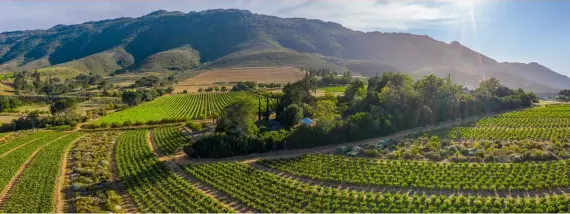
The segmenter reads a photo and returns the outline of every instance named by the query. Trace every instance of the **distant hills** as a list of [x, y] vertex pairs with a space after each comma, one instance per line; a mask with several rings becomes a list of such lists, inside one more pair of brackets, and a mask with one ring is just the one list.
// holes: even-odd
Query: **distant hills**
[[189, 13], [157, 11], [138, 18], [125, 18], [88, 22], [76, 25], [58, 25], [46, 30], [21, 31], [0, 33], [0, 71], [56, 67], [67, 68], [74, 72], [108, 74], [115, 72], [132, 72], [182, 70], [197, 68], [216, 68], [220, 67], [288, 65], [297, 67], [308, 66], [333, 68], [340, 72], [348, 70], [367, 76], [371, 76], [390, 71], [406, 72], [417, 78], [432, 73], [441, 76], [451, 75], [454, 80], [465, 85], [476, 86], [481, 79], [496, 77], [507, 86], [537, 91], [552, 91], [570, 87], [570, 78], [555, 72], [537, 63], [502, 63], [474, 51], [457, 42], [445, 43], [426, 36], [398, 33], [363, 32], [351, 30], [336, 23], [298, 18], [282, 18], [256, 14], [242, 10], [209, 10]]

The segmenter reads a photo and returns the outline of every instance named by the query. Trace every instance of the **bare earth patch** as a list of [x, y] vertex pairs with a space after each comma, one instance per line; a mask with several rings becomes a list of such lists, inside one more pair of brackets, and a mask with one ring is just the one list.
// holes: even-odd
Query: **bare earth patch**
[[205, 88], [216, 85], [220, 86], [224, 85], [228, 87], [233, 86], [233, 83], [240, 81], [255, 81], [261, 83], [274, 83], [283, 84], [297, 81], [303, 78], [305, 74], [303, 71], [293, 67], [247, 67], [245, 68], [217, 69], [204, 72], [194, 77], [185, 80], [181, 82], [174, 88], [176, 93], [186, 90], [189, 92], [196, 92], [200, 88]]

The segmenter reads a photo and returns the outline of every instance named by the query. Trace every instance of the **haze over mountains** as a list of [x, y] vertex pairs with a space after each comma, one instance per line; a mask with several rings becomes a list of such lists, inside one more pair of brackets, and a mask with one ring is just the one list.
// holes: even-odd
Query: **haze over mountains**
[[368, 77], [390, 71], [406, 72], [416, 77], [433, 73], [439, 76], [450, 74], [456, 82], [467, 85], [476, 86], [480, 80], [494, 76], [507, 86], [537, 91], [555, 91], [570, 86], [570, 78], [555, 72], [537, 63], [501, 63], [455, 42], [449, 44], [424, 36], [401, 33], [360, 32], [346, 28], [336, 23], [298, 18], [282, 18], [256, 14], [241, 10], [209, 10], [189, 13], [157, 11], [138, 18], [122, 18], [65, 26], [59, 25], [47, 30], [20, 31], [0, 33], [0, 71], [30, 69], [52, 66], [67, 68], [77, 72], [107, 74], [115, 72], [140, 72], [240, 66], [261, 66], [280, 65], [324, 67], [334, 68], [341, 73], [347, 69]]

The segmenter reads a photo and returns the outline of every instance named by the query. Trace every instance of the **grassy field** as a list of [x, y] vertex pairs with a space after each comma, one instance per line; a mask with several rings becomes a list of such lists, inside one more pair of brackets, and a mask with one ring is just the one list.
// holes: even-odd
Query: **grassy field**
[[321, 90], [326, 92], [337, 93], [344, 93], [346, 91], [347, 87], [348, 86], [328, 86], [324, 87], [319, 87], [318, 90]]

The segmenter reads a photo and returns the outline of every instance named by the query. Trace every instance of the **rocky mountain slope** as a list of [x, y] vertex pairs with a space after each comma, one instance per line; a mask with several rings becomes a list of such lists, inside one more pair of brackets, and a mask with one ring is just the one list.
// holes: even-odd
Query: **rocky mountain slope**
[[0, 33], [0, 71], [30, 69], [52, 66], [66, 67], [85, 73], [99, 73], [180, 70], [196, 68], [281, 65], [327, 67], [342, 71], [349, 70], [367, 76], [389, 71], [407, 72], [417, 77], [432, 73], [442, 76], [450, 75], [458, 82], [468, 85], [477, 85], [480, 80], [491, 77], [496, 77], [508, 86], [539, 91], [553, 91], [570, 86], [570, 79], [536, 63], [502, 63], [474, 51], [456, 42], [444, 43], [425, 36], [400, 33], [360, 32], [346, 28], [336, 23], [297, 18], [282, 18], [257, 14], [241, 10], [208, 10], [208, 11], [184, 13], [178, 12], [157, 11], [138, 18], [122, 18], [90, 22], [70, 26], [59, 25], [49, 29]]

